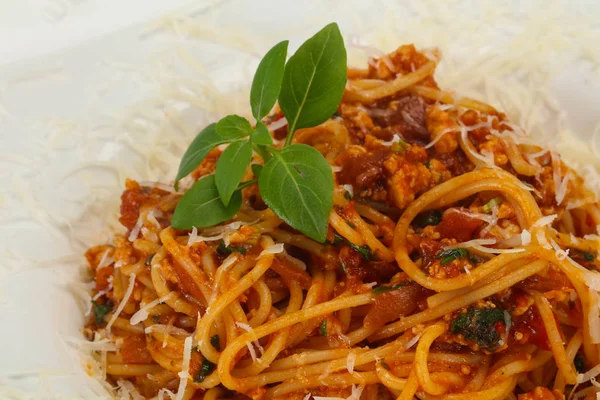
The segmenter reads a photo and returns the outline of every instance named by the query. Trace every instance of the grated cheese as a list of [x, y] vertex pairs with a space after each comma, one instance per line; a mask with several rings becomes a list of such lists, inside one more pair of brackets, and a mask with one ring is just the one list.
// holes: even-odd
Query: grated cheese
[[118, 393], [118, 399], [129, 400], [130, 398], [133, 400], [143, 400], [145, 399], [136, 389], [132, 382], [122, 379], [116, 381], [119, 388]]
[[523, 229], [523, 230], [521, 233], [521, 242], [522, 246], [526, 246], [530, 244], [531, 242], [531, 235], [529, 231], [527, 229]]
[[200, 236], [198, 235], [198, 231], [196, 227], [193, 227], [191, 232], [190, 232], [187, 245], [190, 246], [196, 243], [208, 241], [214, 241], [219, 240], [223, 238], [223, 234], [217, 235], [218, 236], [206, 237]]
[[110, 329], [112, 325], [123, 310], [127, 303], [133, 291], [135, 285], [136, 275], [135, 273], [132, 273], [129, 278], [129, 284], [124, 296], [116, 310], [107, 324], [105, 329], [107, 334], [110, 338], [111, 333], [111, 329]]
[[130, 242], [134, 242], [138, 237], [140, 232], [143, 225], [143, 222], [141, 214], [137, 221], [130, 233], [131, 234], [127, 237]]
[[192, 341], [194, 335], [189, 335], [184, 341], [182, 368], [178, 374], [180, 381], [176, 397], [174, 398], [177, 400], [182, 400], [185, 393], [186, 388], [188, 381], [190, 377], [189, 370], [189, 366], [191, 357], [192, 349]]
[[347, 356], [346, 365], [346, 367], [349, 373], [352, 374], [354, 373], [354, 367], [357, 356], [356, 352], [350, 351]]
[[344, 190], [348, 192], [351, 198], [354, 197], [354, 190], [352, 185], [348, 184], [341, 185]]
[[160, 303], [164, 303], [172, 298], [177, 294], [174, 292], [169, 292], [168, 294], [160, 298], [154, 300], [142, 307], [135, 313], [134, 313], [130, 319], [131, 325], [136, 325], [144, 321], [148, 318], [149, 314], [149, 310], [150, 310]]
[[[254, 332], [251, 326], [248, 324], [237, 321], [236, 321], [235, 325], [249, 333], [251, 333], [254, 337]], [[251, 343], [247, 343], [247, 346], [250, 352], [252, 358], [254, 362], [262, 363], [261, 359], [257, 358], [254, 348]], [[264, 349], [260, 344], [258, 340], [259, 339], [257, 339], [253, 341], [254, 346], [260, 350], [262, 356], [263, 353], [264, 355]]]
[[264, 255], [273, 254], [277, 254], [281, 253], [285, 251], [283, 243], [279, 243], [277, 244], [271, 245], [266, 248], [258, 255], [257, 259], [258, 259]]

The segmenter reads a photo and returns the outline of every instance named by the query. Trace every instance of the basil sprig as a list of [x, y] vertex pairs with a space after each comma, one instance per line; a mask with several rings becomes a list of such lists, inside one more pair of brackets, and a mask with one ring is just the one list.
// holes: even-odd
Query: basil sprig
[[[325, 242], [329, 217], [333, 204], [333, 178], [330, 166], [322, 155], [313, 147], [301, 144], [291, 144], [295, 130], [317, 125], [329, 119], [341, 101], [346, 81], [346, 50], [337, 24], [331, 23], [307, 40], [286, 63], [288, 41], [283, 41], [274, 46], [260, 62], [252, 82], [250, 101], [252, 113], [257, 122], [254, 129], [248, 119], [235, 115], [230, 115], [207, 127], [198, 134], [183, 156], [175, 181], [176, 189], [180, 179], [191, 173], [213, 148], [221, 144], [230, 144], [217, 161], [215, 175], [201, 178], [184, 194], [176, 208], [172, 221], [173, 228], [182, 229], [211, 226], [232, 218], [241, 207], [241, 189], [257, 183], [264, 202], [287, 224], [320, 242]], [[283, 149], [275, 148], [270, 134], [262, 119], [271, 111], [277, 100], [288, 122], [288, 132]], [[252, 159], [252, 149], [263, 159], [264, 165], [252, 164], [251, 168], [256, 180], [241, 182]]]

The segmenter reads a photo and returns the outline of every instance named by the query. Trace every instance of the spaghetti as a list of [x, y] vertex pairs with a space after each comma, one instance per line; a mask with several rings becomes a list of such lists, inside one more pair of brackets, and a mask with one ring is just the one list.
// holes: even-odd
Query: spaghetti
[[[345, 94], [335, 116], [318, 127], [299, 130], [293, 141], [314, 146], [331, 164], [336, 184], [326, 243], [318, 243], [289, 227], [265, 206], [255, 185], [244, 189], [242, 208], [229, 223], [184, 232], [170, 227], [170, 218], [181, 194], [160, 185], [152, 186], [128, 180], [122, 198], [120, 221], [129, 231], [111, 244], [93, 247], [85, 253], [95, 280], [93, 315], [84, 329], [91, 340], [109, 340], [116, 348], [98, 355], [110, 382], [145, 398], [204, 399], [249, 398], [260, 399], [481, 399], [529, 399], [592, 398], [597, 391], [600, 359], [599, 275], [598, 268], [600, 209], [581, 178], [561, 162], [557, 154], [533, 143], [501, 113], [487, 104], [440, 90], [433, 77], [437, 62], [409, 45], [381, 58], [371, 59], [367, 70], [349, 69]], [[195, 179], [213, 172], [221, 150], [215, 149], [191, 175]], [[282, 140], [288, 131], [281, 111], [270, 116], [274, 138]]]

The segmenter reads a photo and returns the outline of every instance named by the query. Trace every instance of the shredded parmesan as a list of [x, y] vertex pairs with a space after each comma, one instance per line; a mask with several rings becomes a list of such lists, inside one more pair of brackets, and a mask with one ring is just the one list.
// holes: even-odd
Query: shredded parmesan
[[216, 236], [206, 237], [200, 236], [198, 235], [198, 231], [196, 227], [193, 227], [191, 232], [190, 232], [187, 245], [190, 246], [195, 243], [203, 242], [208, 241], [214, 241], [219, 240], [223, 238], [223, 234], [218, 235]]
[[130, 242], [134, 242], [137, 238], [138, 237], [140, 232], [143, 225], [143, 221], [141, 216], [140, 216], [137, 221], [135, 225], [131, 231], [129, 237], [128, 235], [128, 239]]
[[346, 365], [347, 369], [350, 374], [353, 374], [354, 372], [354, 367], [357, 356], [356, 352], [350, 351], [347, 356]]
[[185, 393], [186, 388], [188, 381], [190, 377], [189, 370], [189, 366], [191, 357], [192, 349], [192, 341], [194, 335], [189, 335], [184, 341], [182, 368], [178, 374], [180, 381], [176, 397], [174, 398], [177, 400], [182, 400]]
[[[246, 344], [248, 348], [252, 358], [254, 362], [262, 363], [262, 359], [257, 358], [254, 348], [250, 342]], [[252, 327], [248, 324], [237, 321], [236, 321], [235, 325], [247, 332], [254, 334]], [[261, 353], [261, 355], [264, 354], [264, 349], [257, 340], [254, 340], [253, 343], [256, 348], [258, 348]]]
[[354, 197], [354, 190], [352, 185], [348, 184], [344, 184], [343, 186], [342, 184], [343, 189], [348, 192], [351, 198]]
[[136, 389], [132, 382], [127, 380], [121, 379], [116, 381], [119, 388], [118, 393], [119, 398], [122, 398], [128, 400], [131, 398], [133, 400], [143, 400], [145, 399]]
[[277, 244], [271, 245], [266, 248], [261, 252], [257, 258], [257, 259], [263, 256], [262, 255], [283, 253], [285, 249], [284, 250], [284, 245], [283, 243], [279, 243]]
[[515, 248], [503, 249], [484, 247], [484, 245], [492, 245], [497, 243], [496, 239], [474, 239], [465, 242], [459, 243], [449, 246], [444, 248], [450, 249], [455, 248], [466, 247], [474, 249], [484, 253], [496, 254], [511, 253], [517, 253], [526, 250], [522, 248]]
[[158, 304], [163, 303], [169, 300], [175, 296], [176, 292], [169, 292], [168, 294], [160, 298], [154, 300], [142, 307], [134, 314], [131, 316], [130, 321], [131, 325], [136, 325], [141, 322], [145, 321], [149, 315], [149, 311]]
[[112, 325], [116, 320], [119, 315], [123, 310], [127, 303], [133, 291], [135, 285], [136, 275], [135, 273], [132, 273], [129, 278], [129, 284], [124, 296], [116, 310], [107, 324], [105, 329], [108, 337], [110, 337], [111, 333], [111, 329], [110, 329]]
[[530, 232], [526, 229], [523, 229], [520, 236], [521, 236], [521, 244], [522, 246], [526, 246], [530, 244], [531, 242], [531, 236]]

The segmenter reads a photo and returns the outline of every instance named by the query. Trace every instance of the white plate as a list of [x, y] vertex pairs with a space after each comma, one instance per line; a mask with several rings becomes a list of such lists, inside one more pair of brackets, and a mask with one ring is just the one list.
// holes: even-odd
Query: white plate
[[[81, 255], [87, 245], [107, 242], [118, 210], [119, 196], [125, 178], [171, 181], [181, 153], [200, 127], [227, 113], [248, 113], [247, 98], [249, 82], [260, 55], [278, 40], [292, 39], [292, 49], [329, 21], [338, 21], [345, 36], [352, 62], [364, 61], [366, 55], [376, 55], [375, 47], [390, 50], [400, 44], [413, 42], [419, 47], [440, 46], [445, 54], [437, 76], [441, 86], [494, 103], [534, 134], [564, 151], [566, 142], [557, 135], [570, 129], [584, 141], [567, 140], [579, 150], [566, 158], [575, 163], [597, 166], [598, 162], [586, 145], [599, 122], [600, 96], [599, 83], [598, 19], [600, 11], [596, 2], [547, 2], [530, 4], [486, 2], [395, 2], [251, 1], [234, 0], [200, 5], [196, 12], [169, 17], [160, 24], [136, 26], [44, 57], [0, 67], [0, 374], [0, 398], [13, 398], [26, 391], [44, 399], [63, 394], [78, 398], [93, 398], [93, 389], [65, 337], [78, 338], [88, 300], [80, 301], [73, 295], [72, 283], [80, 281], [85, 263]], [[147, 160], [139, 154], [139, 147], [156, 149]], [[542, 92], [556, 99], [555, 110], [548, 109], [549, 102]], [[174, 121], [179, 112], [183, 126], [179, 129]], [[175, 95], [176, 89], [184, 86], [188, 88]]]

